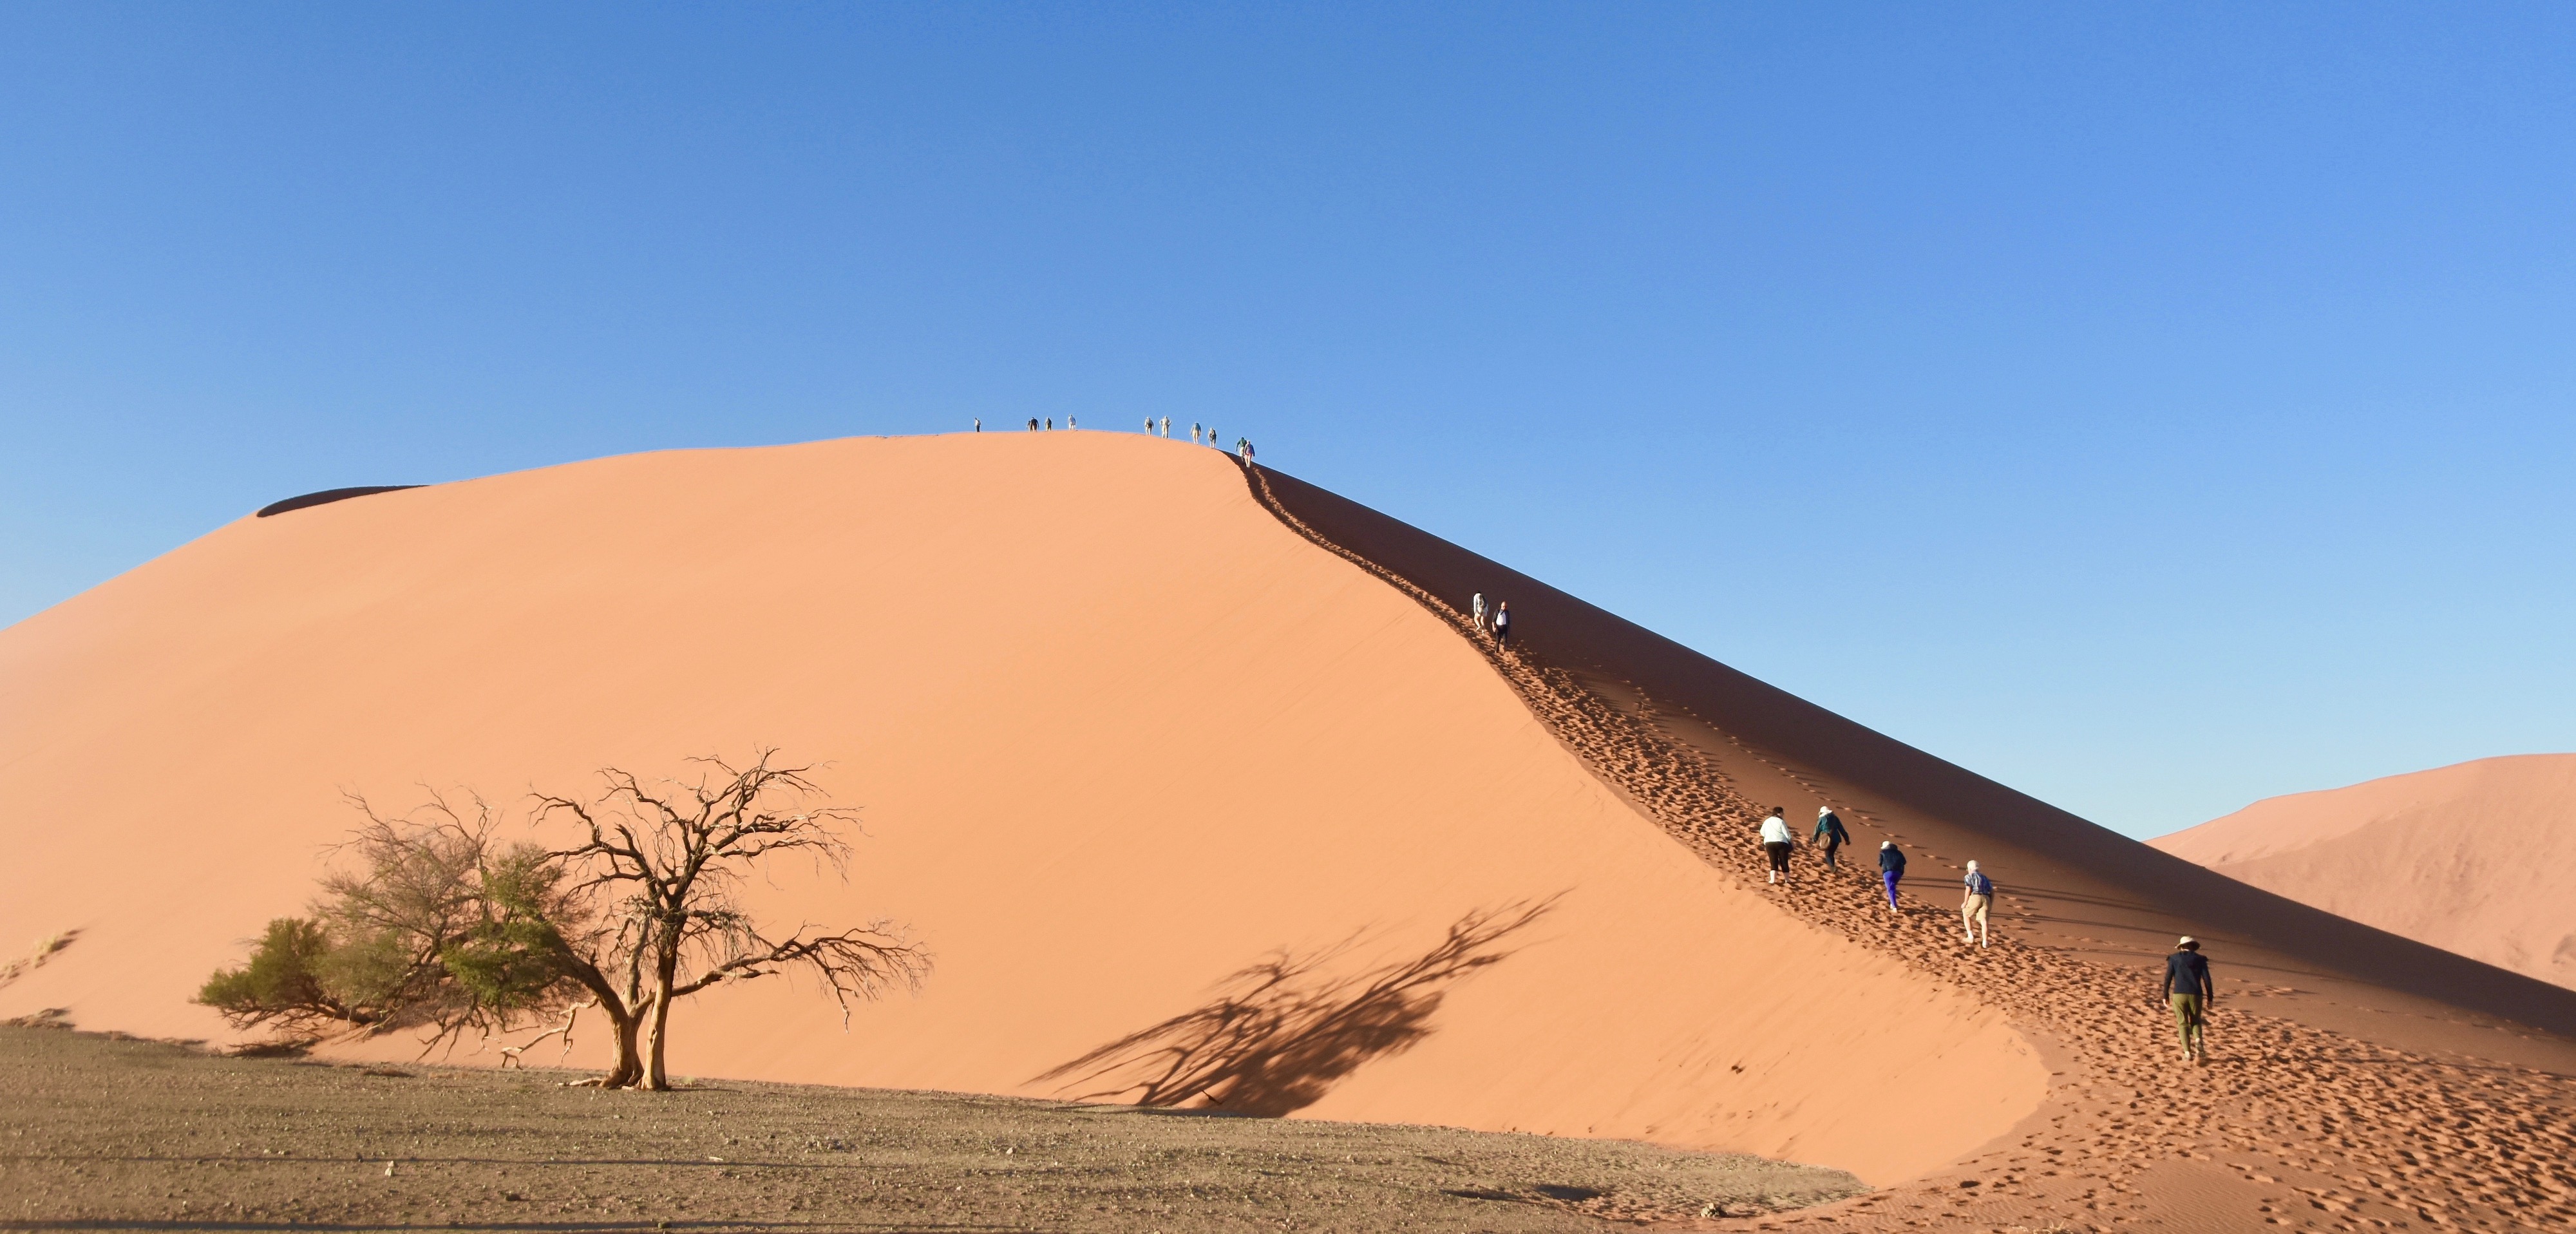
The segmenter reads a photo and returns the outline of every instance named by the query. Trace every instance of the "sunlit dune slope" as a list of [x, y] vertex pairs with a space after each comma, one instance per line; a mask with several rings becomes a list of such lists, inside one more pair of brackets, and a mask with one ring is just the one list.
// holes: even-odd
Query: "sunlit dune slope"
[[[906, 920], [939, 958], [927, 989], [841, 1017], [811, 990], [776, 981], [702, 995], [675, 1016], [675, 1073], [1050, 1095], [1137, 1096], [1200, 1011], [1238, 994], [1260, 1015], [1294, 1002], [1347, 1014], [1280, 1022], [1288, 1037], [1230, 1071], [1237, 1106], [1319, 1117], [1430, 1122], [1738, 1149], [1844, 1167], [1881, 1182], [1935, 1167], [2002, 1133], [2037, 1104], [2047, 1076], [2024, 1040], [1962, 992], [1778, 911], [1671, 840], [1561, 747], [1467, 643], [1394, 589], [1284, 528], [1220, 453], [1133, 435], [1004, 433], [634, 456], [356, 498], [236, 523], [0, 634], [1, 940], [82, 932], [55, 960], [0, 992], [0, 1016], [62, 1006], [82, 1026], [172, 1037], [222, 1034], [188, 995], [271, 916], [299, 909], [350, 819], [343, 789], [401, 806], [428, 785], [576, 791], [601, 764], [675, 772], [685, 756], [771, 745], [830, 764], [819, 778], [868, 818], [848, 884], [793, 865], [755, 894], [769, 912], [827, 922]], [[1303, 975], [1260, 995], [1233, 975], [1282, 956]]]
[[2491, 758], [2334, 789], [2265, 799], [2233, 814], [2151, 841], [2156, 848], [2285, 897], [2538, 979], [2576, 989], [2576, 754]]

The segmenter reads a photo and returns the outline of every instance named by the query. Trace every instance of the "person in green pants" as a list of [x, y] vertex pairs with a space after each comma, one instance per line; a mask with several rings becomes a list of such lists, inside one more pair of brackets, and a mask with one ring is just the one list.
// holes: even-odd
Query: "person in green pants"
[[1838, 869], [1837, 852], [1840, 847], [1850, 842], [1850, 835], [1839, 818], [1828, 806], [1820, 806], [1810, 844], [1822, 846], [1829, 869]]
[[2190, 935], [2179, 940], [2175, 951], [2168, 955], [2162, 990], [2172, 1009], [2182, 1041], [2185, 1061], [2206, 1065], [2204, 1033], [2206, 1014], [2215, 992], [2207, 961], [2199, 953], [2200, 943]]

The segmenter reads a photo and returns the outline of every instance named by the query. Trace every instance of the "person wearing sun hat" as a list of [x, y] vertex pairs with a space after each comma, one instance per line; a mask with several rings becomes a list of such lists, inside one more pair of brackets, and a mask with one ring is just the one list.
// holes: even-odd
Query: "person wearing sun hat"
[[2214, 985], [2206, 959], [2199, 954], [2200, 944], [2194, 937], [2186, 935], [2179, 939], [2174, 952], [2168, 955], [2162, 990], [2172, 1009], [2182, 1041], [2185, 1061], [2206, 1065], [2204, 1029], [2208, 1005], [2214, 998]]
[[1990, 941], [1990, 912], [1995, 890], [1993, 880], [1981, 871], [1979, 862], [1971, 859], [1966, 865], [1964, 882], [1965, 894], [1962, 904], [1962, 918], [1968, 941], [1979, 947], [1986, 947]]
[[1821, 846], [1829, 869], [1838, 869], [1837, 853], [1838, 848], [1851, 841], [1848, 831], [1829, 805], [1819, 806], [1818, 815], [1810, 843]]

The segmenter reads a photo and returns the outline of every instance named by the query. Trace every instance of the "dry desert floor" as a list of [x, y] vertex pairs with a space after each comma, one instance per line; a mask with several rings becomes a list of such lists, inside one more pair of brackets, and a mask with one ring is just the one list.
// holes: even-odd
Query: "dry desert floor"
[[297, 1229], [1155, 1231], [1270, 1230], [1564, 1231], [1602, 1228], [1606, 1219], [1691, 1219], [1704, 1209], [1745, 1215], [1817, 1203], [1867, 1190], [1844, 1172], [1635, 1144], [1434, 1128], [1237, 1117], [963, 1095], [722, 1081], [655, 1095], [566, 1086], [575, 1073], [216, 1057], [173, 1045], [42, 1028], [8, 1027], [0, 1041], [0, 1229]]

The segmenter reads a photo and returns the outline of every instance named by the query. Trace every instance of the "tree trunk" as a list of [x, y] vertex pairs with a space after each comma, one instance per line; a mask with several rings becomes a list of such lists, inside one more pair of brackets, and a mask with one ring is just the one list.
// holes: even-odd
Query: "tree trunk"
[[677, 959], [675, 943], [665, 954], [654, 975], [655, 986], [646, 1009], [648, 1019], [645, 1040], [644, 1076], [640, 1087], [654, 1092], [669, 1088], [665, 1063], [668, 1019], [676, 977]]
[[609, 1010], [616, 1037], [616, 1060], [611, 1071], [601, 1082], [603, 1088], [623, 1088], [636, 1086], [644, 1075], [638, 1045], [638, 1037], [643, 1024], [641, 1017], [626, 1013], [610, 1004], [603, 1003], [603, 1008]]

